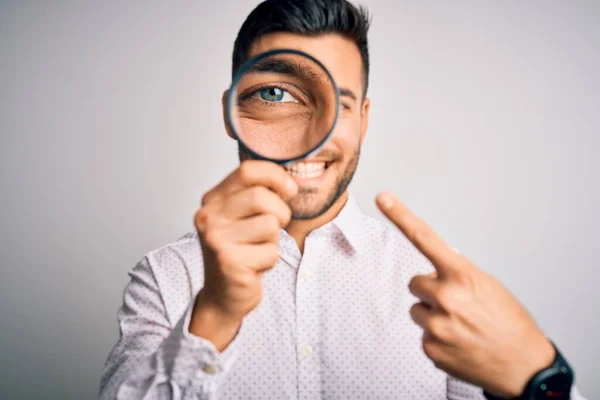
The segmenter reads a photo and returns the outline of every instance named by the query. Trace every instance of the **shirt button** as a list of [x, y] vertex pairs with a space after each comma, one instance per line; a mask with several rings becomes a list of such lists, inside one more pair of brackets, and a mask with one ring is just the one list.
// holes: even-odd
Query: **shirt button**
[[203, 368], [203, 370], [206, 374], [213, 375], [217, 373], [218, 371], [218, 367], [214, 365], [205, 365]]
[[307, 272], [303, 271], [302, 270], [299, 274], [299, 279], [302, 281], [306, 281], [308, 279], [308, 275]]
[[313, 347], [307, 344], [305, 345], [303, 345], [301, 351], [304, 358], [306, 358], [310, 357], [313, 353]]

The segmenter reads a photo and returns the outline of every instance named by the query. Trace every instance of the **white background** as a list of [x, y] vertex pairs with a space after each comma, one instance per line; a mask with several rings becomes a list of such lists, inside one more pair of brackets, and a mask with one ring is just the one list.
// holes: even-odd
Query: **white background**
[[[221, 94], [230, 82], [231, 51], [237, 31], [256, 0], [220, 0], [159, 3], [115, 2], [3, 2], [0, 6], [0, 201], [0, 313], [0, 397], [14, 399], [50, 398], [85, 399], [96, 397], [102, 366], [117, 337], [116, 313], [130, 269], [146, 252], [172, 241], [193, 228], [192, 219], [202, 194], [237, 166], [236, 144], [226, 136], [222, 121]], [[404, 1], [364, 0], [374, 15], [371, 33], [371, 124], [352, 191], [366, 212], [379, 217], [372, 199], [382, 188], [395, 192], [455, 246], [500, 279], [518, 296], [576, 368], [578, 386], [590, 400], [599, 392], [600, 329], [597, 292], [600, 228], [598, 172], [600, 81], [600, 2], [493, 1]]]

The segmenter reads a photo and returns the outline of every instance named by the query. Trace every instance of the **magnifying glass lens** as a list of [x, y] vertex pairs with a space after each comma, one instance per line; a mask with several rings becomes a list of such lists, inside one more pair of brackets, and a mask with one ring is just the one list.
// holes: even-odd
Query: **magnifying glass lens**
[[255, 62], [248, 64], [231, 89], [228, 106], [230, 127], [246, 148], [263, 158], [275, 160], [289, 160], [304, 156], [320, 146], [330, 134], [336, 121], [339, 101], [335, 84], [330, 75], [318, 62], [304, 55], [284, 52], [257, 58]]

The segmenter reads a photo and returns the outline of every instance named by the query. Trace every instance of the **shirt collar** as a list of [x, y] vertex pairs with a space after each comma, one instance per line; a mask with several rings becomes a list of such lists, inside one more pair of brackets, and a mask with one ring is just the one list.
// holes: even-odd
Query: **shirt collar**
[[355, 251], [361, 251], [364, 243], [364, 226], [363, 221], [364, 215], [361, 210], [354, 197], [349, 192], [346, 203], [336, 217], [331, 222], [342, 234]]
[[[363, 222], [364, 216], [355, 199], [349, 193], [346, 202], [336, 217], [331, 221], [311, 232], [308, 236], [324, 238], [331, 235], [340, 236], [348, 243], [350, 249], [356, 252], [361, 251], [364, 246], [365, 238], [364, 226]], [[282, 229], [280, 239], [280, 257], [291, 266], [296, 267], [300, 264], [302, 257], [294, 240], [284, 229]]]

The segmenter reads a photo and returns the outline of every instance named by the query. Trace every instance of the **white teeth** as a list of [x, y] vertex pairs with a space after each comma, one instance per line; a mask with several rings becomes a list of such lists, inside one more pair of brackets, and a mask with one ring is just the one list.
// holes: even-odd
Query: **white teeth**
[[316, 178], [323, 174], [326, 168], [326, 162], [311, 162], [307, 163], [301, 162], [296, 162], [286, 167], [290, 175], [302, 178], [309, 179]]

